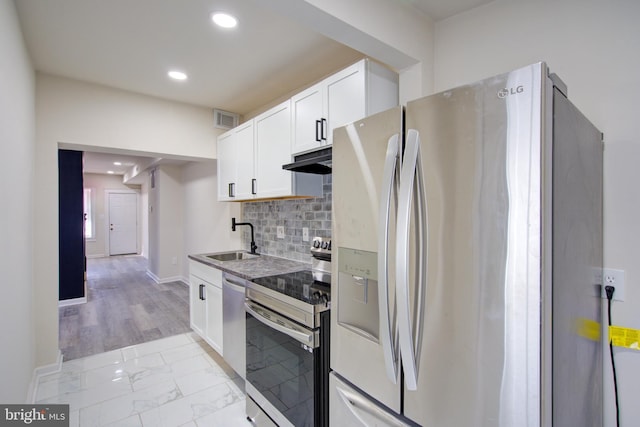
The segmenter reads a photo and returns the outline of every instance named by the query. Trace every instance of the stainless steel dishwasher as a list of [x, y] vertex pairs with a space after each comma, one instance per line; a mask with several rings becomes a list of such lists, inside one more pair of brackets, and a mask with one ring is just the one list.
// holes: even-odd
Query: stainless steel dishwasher
[[245, 280], [225, 272], [223, 272], [223, 351], [223, 358], [244, 380], [246, 375], [246, 350], [245, 345], [246, 329], [246, 314], [244, 306], [245, 296]]

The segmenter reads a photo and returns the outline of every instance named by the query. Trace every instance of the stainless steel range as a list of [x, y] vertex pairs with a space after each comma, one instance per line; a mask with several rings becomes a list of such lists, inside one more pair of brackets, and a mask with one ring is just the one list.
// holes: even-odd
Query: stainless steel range
[[257, 426], [328, 426], [329, 320], [331, 283], [331, 239], [315, 237], [311, 245], [312, 269], [254, 279], [247, 283], [245, 306], [248, 315], [246, 325], [246, 369], [247, 419]]

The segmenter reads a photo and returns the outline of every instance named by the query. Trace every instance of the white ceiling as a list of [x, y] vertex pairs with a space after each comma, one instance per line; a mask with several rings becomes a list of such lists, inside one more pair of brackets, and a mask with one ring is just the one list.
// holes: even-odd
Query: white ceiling
[[418, 8], [427, 14], [436, 21], [439, 21], [470, 9], [489, 3], [494, 0], [408, 0]]
[[[131, 169], [134, 165], [142, 162], [146, 162], [147, 157], [141, 157], [126, 155], [105, 153], [87, 152], [83, 157], [83, 171], [86, 173], [96, 173], [103, 174], [109, 171], [116, 175], [123, 175]], [[115, 162], [121, 163], [121, 165], [114, 165]]]
[[[48, 73], [182, 102], [244, 114], [264, 106], [358, 60], [364, 55], [265, 8], [260, 0], [16, 0], [16, 5], [26, 43], [36, 70]], [[486, 0], [407, 0], [437, 20], [490, 1]], [[235, 30], [225, 30], [212, 25], [209, 15], [215, 11], [226, 11], [238, 16], [239, 24]], [[167, 78], [167, 72], [174, 68], [187, 72], [188, 81], [178, 82]], [[85, 160], [85, 167], [98, 168]]]
[[[40, 71], [178, 101], [245, 114], [278, 98], [358, 60], [362, 54], [307, 29], [264, 8], [255, 0], [18, 0], [16, 4], [26, 42], [36, 69]], [[231, 12], [239, 18], [238, 28], [231, 30], [220, 29], [211, 23], [210, 13], [221, 10]], [[166, 73], [175, 67], [189, 74], [189, 80], [182, 82], [172, 81]]]

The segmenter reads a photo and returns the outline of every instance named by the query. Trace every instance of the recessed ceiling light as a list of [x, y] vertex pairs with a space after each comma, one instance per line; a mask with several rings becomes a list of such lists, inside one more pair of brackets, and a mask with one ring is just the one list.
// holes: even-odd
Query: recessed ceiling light
[[183, 72], [175, 70], [173, 70], [168, 72], [168, 76], [176, 80], [185, 80], [187, 79], [187, 75]]
[[233, 28], [237, 26], [237, 20], [234, 16], [224, 13], [219, 12], [211, 14], [211, 18], [214, 23], [221, 27], [226, 28]]
[[123, 164], [120, 162], [113, 162], [113, 164], [117, 166], [121, 166]]
[[109, 170], [108, 172], [107, 170], [107, 174], [114, 174], [114, 171]]

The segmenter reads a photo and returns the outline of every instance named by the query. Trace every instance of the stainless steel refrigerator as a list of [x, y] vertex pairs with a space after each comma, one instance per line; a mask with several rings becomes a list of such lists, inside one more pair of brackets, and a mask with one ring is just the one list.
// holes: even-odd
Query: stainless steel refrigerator
[[333, 259], [330, 398], [330, 426], [365, 426], [410, 425], [460, 427], [602, 426], [601, 268], [602, 264], [602, 135], [567, 98], [565, 85], [542, 62], [501, 75], [420, 99], [335, 130], [333, 148]]

